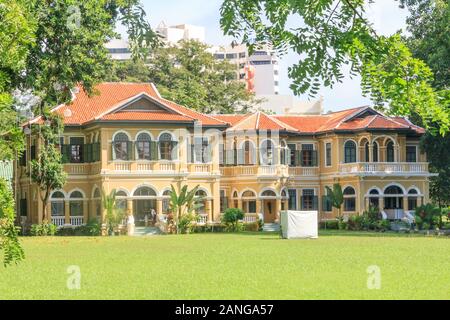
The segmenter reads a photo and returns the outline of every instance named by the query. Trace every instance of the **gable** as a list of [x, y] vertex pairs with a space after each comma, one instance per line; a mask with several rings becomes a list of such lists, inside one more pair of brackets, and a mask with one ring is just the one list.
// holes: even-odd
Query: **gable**
[[381, 114], [377, 111], [369, 107], [366, 107], [359, 111], [350, 115], [349, 117], [345, 118], [343, 122], [347, 122], [353, 120], [366, 118], [370, 116], [381, 116]]
[[174, 114], [175, 112], [172, 111], [158, 103], [154, 101], [152, 101], [145, 96], [141, 96], [135, 100], [131, 102], [130, 102], [121, 108], [120, 109], [121, 112], [126, 111], [152, 112], [165, 113], [170, 113]]

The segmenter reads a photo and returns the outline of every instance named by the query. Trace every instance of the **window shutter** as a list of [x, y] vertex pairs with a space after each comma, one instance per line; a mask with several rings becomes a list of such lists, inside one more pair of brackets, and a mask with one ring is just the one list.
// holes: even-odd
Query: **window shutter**
[[27, 157], [26, 151], [23, 151], [23, 152], [20, 158], [19, 162], [20, 166], [26, 166], [27, 162], [26, 159], [26, 155]]
[[171, 142], [172, 148], [172, 160], [177, 160], [178, 158], [178, 150], [177, 145], [178, 147], [178, 141], [173, 141]]
[[31, 160], [35, 160], [36, 158], [36, 146], [31, 146], [30, 148]]
[[134, 145], [132, 141], [127, 141], [127, 160], [133, 160], [134, 158]]
[[224, 165], [225, 164], [224, 161], [224, 146], [225, 145], [221, 144], [219, 146], [219, 163], [220, 165]]
[[304, 207], [304, 198], [302, 195], [300, 198], [300, 204], [301, 210], [305, 210]]
[[314, 196], [313, 199], [313, 210], [317, 210], [319, 209], [318, 206], [318, 196]]
[[318, 152], [319, 151], [315, 150], [313, 151], [312, 152], [312, 166], [315, 167], [318, 165]]
[[238, 165], [242, 165], [245, 164], [245, 153], [244, 149], [238, 149], [237, 152], [237, 159]]
[[98, 143], [94, 143], [93, 148], [93, 161], [96, 162], [100, 161], [100, 143], [96, 142]]
[[61, 145], [61, 159], [62, 163], [69, 163], [70, 161], [70, 145]]
[[301, 165], [302, 153], [300, 150], [296, 150], [294, 151], [295, 153], [295, 166], [298, 167]]
[[89, 157], [90, 157], [89, 152], [89, 146], [88, 144], [84, 144], [82, 145], [81, 146], [81, 155], [82, 155], [81, 159], [81, 163], [88, 163], [90, 162]]
[[158, 142], [156, 141], [151, 141], [150, 144], [150, 159], [153, 161], [157, 161], [158, 159]]

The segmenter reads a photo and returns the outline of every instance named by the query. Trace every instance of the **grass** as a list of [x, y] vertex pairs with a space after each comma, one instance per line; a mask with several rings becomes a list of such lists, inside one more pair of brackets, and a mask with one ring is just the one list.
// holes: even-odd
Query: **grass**
[[[280, 240], [277, 235], [260, 233], [226, 234], [203, 234], [151, 237], [71, 238], [58, 237], [48, 238], [22, 238], [26, 254], [26, 260], [18, 265], [0, 271], [0, 300], [5, 299], [450, 299], [450, 238], [435, 237], [327, 231], [318, 240]], [[80, 266], [81, 273], [81, 290], [68, 290], [66, 284], [68, 277], [67, 268], [72, 265]], [[367, 268], [372, 265], [379, 266], [381, 271], [381, 290], [371, 290], [367, 288]]]

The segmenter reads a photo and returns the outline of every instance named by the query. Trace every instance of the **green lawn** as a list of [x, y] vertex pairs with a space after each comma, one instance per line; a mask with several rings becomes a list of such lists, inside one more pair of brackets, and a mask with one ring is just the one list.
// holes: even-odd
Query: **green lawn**
[[[0, 270], [0, 299], [205, 299], [419, 299], [450, 299], [450, 238], [421, 237], [357, 233], [327, 232], [316, 240], [282, 240], [272, 234], [204, 234], [148, 237], [74, 238], [24, 238], [23, 243], [26, 253], [26, 260], [19, 265]], [[67, 290], [67, 267], [75, 264], [81, 268], [81, 290]], [[381, 270], [381, 290], [367, 290], [367, 267], [377, 265]]]

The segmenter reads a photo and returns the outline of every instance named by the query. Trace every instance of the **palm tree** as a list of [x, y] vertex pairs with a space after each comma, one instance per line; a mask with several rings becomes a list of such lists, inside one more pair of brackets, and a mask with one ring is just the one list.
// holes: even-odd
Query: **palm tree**
[[102, 191], [102, 200], [103, 206], [106, 211], [106, 222], [109, 235], [113, 234], [115, 228], [120, 224], [124, 217], [124, 213], [123, 210], [118, 209], [116, 203], [116, 192], [114, 188], [108, 196], [103, 188]]
[[175, 224], [177, 229], [178, 234], [178, 221], [183, 215], [191, 213], [199, 207], [198, 200], [195, 196], [200, 186], [198, 185], [189, 191], [187, 185], [183, 186], [178, 194], [174, 186], [171, 184], [170, 201], [170, 205], [169, 203], [171, 213], [174, 215]]
[[326, 191], [327, 189], [328, 196], [331, 201], [332, 206], [338, 210], [338, 219], [340, 222], [341, 218], [341, 208], [344, 201], [343, 193], [341, 185], [339, 183], [335, 183], [332, 190], [330, 187], [326, 186]]

